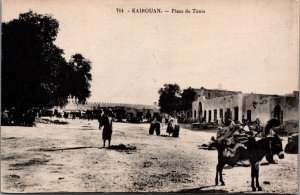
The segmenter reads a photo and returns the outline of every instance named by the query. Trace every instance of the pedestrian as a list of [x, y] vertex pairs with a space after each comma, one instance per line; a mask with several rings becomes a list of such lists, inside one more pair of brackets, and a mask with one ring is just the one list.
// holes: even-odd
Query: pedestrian
[[274, 132], [273, 128], [276, 127], [280, 126], [280, 123], [278, 119], [274, 117], [275, 118], [270, 119], [267, 123], [264, 129], [263, 136], [265, 137], [270, 136], [274, 136], [275, 132]]
[[162, 127], [163, 129], [165, 124], [165, 119], [166, 118], [162, 117], [162, 123], [161, 121]]
[[231, 119], [229, 119], [230, 125], [229, 123], [229, 128], [231, 131], [235, 130], [236, 126], [235, 122]]
[[247, 118], [246, 120], [245, 115], [242, 115], [242, 123], [244, 126], [247, 122]]
[[150, 124], [149, 132], [150, 136], [151, 134], [152, 136], [156, 127], [156, 123], [157, 121], [156, 117], [154, 117]]
[[169, 137], [172, 133], [173, 135], [174, 129], [174, 124], [173, 126], [174, 119], [171, 117], [170, 116], [168, 123], [167, 130], [166, 131], [169, 135]]
[[221, 128], [225, 127], [225, 126], [222, 120], [218, 120], [218, 126]]
[[105, 143], [107, 139], [108, 141], [108, 147], [110, 147], [112, 132], [112, 127], [113, 119], [112, 114], [113, 114], [111, 109], [107, 110], [103, 115], [103, 120], [101, 122], [101, 127], [103, 126], [102, 136], [103, 142], [103, 148], [105, 148]]
[[157, 120], [156, 119], [155, 128], [156, 135], [160, 135], [160, 122]]
[[[275, 134], [274, 130], [272, 129], [275, 127], [279, 126], [280, 124], [280, 123], [277, 118], [273, 117], [275, 118], [270, 119], [267, 123], [263, 131], [263, 137], [274, 136]], [[276, 162], [273, 157], [273, 154], [270, 152], [266, 157], [267, 161], [272, 164], [276, 164]]]
[[261, 130], [261, 122], [259, 116], [258, 116], [255, 121], [256, 127], [257, 130]]

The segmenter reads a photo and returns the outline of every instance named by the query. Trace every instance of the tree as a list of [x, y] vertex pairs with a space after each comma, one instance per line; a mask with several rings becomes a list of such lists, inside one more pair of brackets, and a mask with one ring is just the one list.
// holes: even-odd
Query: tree
[[182, 94], [181, 95], [181, 103], [180, 107], [181, 111], [188, 111], [192, 109], [192, 102], [195, 101], [196, 95], [196, 93], [194, 89], [190, 87], [188, 88], [183, 90]]
[[86, 101], [86, 97], [90, 97], [90, 92], [89, 87], [90, 89], [90, 83], [88, 83], [92, 80], [92, 76], [90, 72], [91, 68], [91, 62], [83, 57], [81, 54], [76, 54], [72, 56], [70, 60], [69, 65], [71, 67], [70, 78], [69, 80], [70, 84], [69, 83], [70, 89], [70, 94], [72, 98], [74, 97], [76, 98], [78, 103], [83, 103]]
[[19, 15], [19, 18], [6, 23], [2, 23], [2, 42], [3, 46], [2, 61], [2, 108], [14, 108], [18, 110], [25, 111], [31, 108], [50, 108], [54, 106], [62, 106], [66, 104], [69, 97], [74, 97], [80, 102], [85, 102], [90, 93], [90, 86], [91, 76], [90, 72], [91, 66], [91, 62], [85, 59], [82, 55], [78, 54], [73, 55], [69, 63], [63, 57], [64, 52], [54, 44], [59, 28], [59, 22], [50, 15], [43, 15], [34, 13], [31, 11]]
[[160, 94], [159, 101], [160, 111], [171, 115], [174, 115], [175, 112], [179, 110], [180, 100], [180, 95], [181, 91], [179, 85], [175, 84], [164, 84], [164, 87], [159, 90], [158, 93]]

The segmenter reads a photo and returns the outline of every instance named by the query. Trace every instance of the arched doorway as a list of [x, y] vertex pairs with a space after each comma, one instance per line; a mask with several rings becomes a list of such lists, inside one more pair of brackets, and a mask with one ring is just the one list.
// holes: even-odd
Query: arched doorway
[[202, 121], [202, 111], [203, 113], [202, 108], [202, 104], [203, 103], [199, 102], [199, 119], [198, 117], [199, 121]]
[[279, 122], [282, 123], [283, 117], [283, 113], [280, 106], [277, 104], [274, 109], [274, 118], [278, 119]]

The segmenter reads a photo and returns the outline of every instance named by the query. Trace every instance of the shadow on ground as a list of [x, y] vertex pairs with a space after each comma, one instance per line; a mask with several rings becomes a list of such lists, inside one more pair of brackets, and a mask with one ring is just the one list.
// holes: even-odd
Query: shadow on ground
[[113, 150], [120, 152], [125, 152], [127, 154], [132, 154], [132, 152], [136, 152], [136, 146], [128, 145], [121, 144], [117, 145], [112, 145], [108, 148], [106, 149]]
[[218, 190], [216, 189], [206, 189], [204, 188], [215, 187], [213, 186], [204, 186], [202, 187], [189, 189], [185, 189], [177, 191], [177, 193], [228, 193], [228, 191], [219, 189]]

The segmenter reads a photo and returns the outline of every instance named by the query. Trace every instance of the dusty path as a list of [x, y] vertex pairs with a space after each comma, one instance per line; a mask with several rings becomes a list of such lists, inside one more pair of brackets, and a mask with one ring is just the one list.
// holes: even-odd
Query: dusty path
[[[98, 128], [97, 121], [75, 120], [68, 120], [69, 125], [39, 124], [35, 127], [1, 127], [1, 192], [176, 192], [180, 191], [189, 192], [250, 192], [250, 167], [227, 167], [224, 171], [224, 179], [227, 186], [214, 186], [215, 169], [217, 157], [217, 152], [198, 149], [199, 144], [207, 143], [214, 132], [191, 131], [181, 128], [179, 138], [148, 135], [149, 124], [135, 124], [115, 123], [113, 132], [112, 145], [122, 144], [135, 146], [137, 150], [121, 150], [99, 149], [102, 145], [101, 132]], [[297, 178], [298, 168], [297, 163], [298, 155], [286, 154], [285, 159], [278, 161], [278, 164], [261, 166], [260, 173], [260, 179], [264, 192], [297, 193]], [[166, 130], [162, 130], [163, 135]]]

